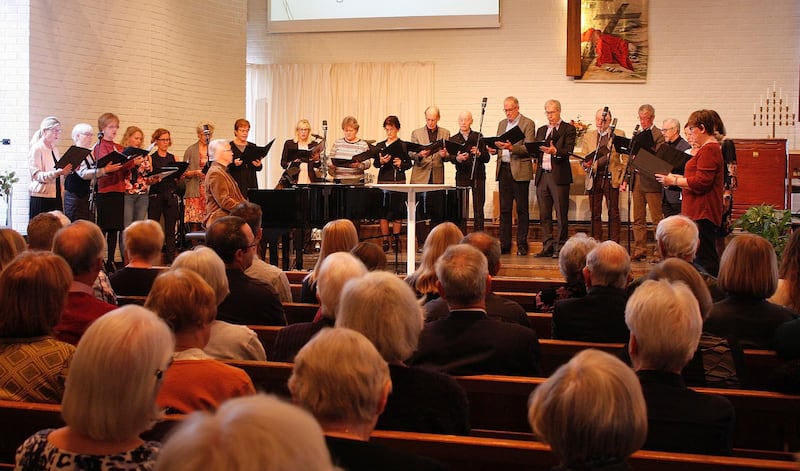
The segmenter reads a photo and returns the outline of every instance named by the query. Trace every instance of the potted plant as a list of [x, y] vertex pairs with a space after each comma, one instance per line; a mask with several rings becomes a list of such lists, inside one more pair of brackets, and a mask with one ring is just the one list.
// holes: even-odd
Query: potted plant
[[791, 210], [777, 210], [771, 205], [762, 204], [757, 206], [750, 207], [743, 215], [736, 220], [733, 227], [737, 227], [747, 232], [761, 236], [768, 240], [773, 245], [779, 260], [788, 240], [791, 230]]
[[0, 195], [6, 203], [6, 217], [5, 222], [7, 227], [11, 227], [12, 209], [11, 201], [12, 203], [13, 185], [19, 181], [15, 174], [15, 172], [6, 170], [0, 174]]

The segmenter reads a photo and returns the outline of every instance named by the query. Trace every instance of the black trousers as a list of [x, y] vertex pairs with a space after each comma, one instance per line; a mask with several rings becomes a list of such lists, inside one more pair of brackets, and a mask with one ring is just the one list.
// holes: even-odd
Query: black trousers
[[[456, 185], [459, 187], [470, 187], [472, 192], [473, 206], [474, 230], [475, 232], [484, 230], [484, 215], [485, 193], [485, 176], [481, 177], [477, 177], [471, 182], [469, 178], [463, 179], [459, 179], [457, 175], [456, 180]], [[463, 224], [462, 230], [466, 235], [466, 220]]]
[[167, 193], [150, 194], [148, 213], [148, 218], [156, 221], [160, 221], [163, 215], [164, 221], [165, 248], [164, 261], [165, 265], [171, 263], [174, 259], [176, 251], [176, 243], [175, 230], [178, 217], [178, 203], [177, 198], [173, 192]]

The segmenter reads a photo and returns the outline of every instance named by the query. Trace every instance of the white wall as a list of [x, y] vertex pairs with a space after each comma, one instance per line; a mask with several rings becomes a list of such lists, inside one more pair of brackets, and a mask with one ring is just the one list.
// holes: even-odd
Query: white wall
[[[73, 0], [69, 1], [41, 0], [31, 2], [13, 1], [7, 7], [26, 29], [30, 28], [30, 44], [18, 43], [12, 53], [30, 59], [29, 98], [25, 97], [26, 112], [18, 114], [4, 105], [0, 111], [0, 125], [10, 120], [9, 131], [18, 136], [7, 160], [22, 169], [23, 179], [15, 190], [14, 213], [14, 228], [23, 232], [27, 224], [28, 202], [27, 141], [45, 116], [55, 115], [62, 121], [64, 132], [58, 146], [63, 152], [71, 143], [70, 132], [75, 123], [87, 122], [95, 126], [98, 115], [107, 111], [115, 112], [121, 119], [120, 139], [125, 127], [135, 124], [143, 129], [147, 138], [156, 127], [171, 129], [173, 140], [172, 152], [181, 157], [186, 147], [196, 141], [195, 126], [201, 119], [210, 119], [218, 124], [217, 137], [232, 138], [233, 121], [245, 114], [246, 0], [205, 0], [199, 3], [176, 0], [103, 1]], [[3, 21], [2, 35], [8, 35], [8, 21]], [[19, 66], [21, 75], [29, 65], [25, 63]], [[6, 129], [0, 128], [0, 137], [6, 137]], [[3, 53], [7, 43], [4, 39], [0, 49]], [[6, 153], [7, 147], [0, 147], [0, 152]]]
[[[659, 0], [650, 2], [650, 54], [648, 80], [642, 84], [607, 84], [579, 83], [565, 76], [566, 0], [502, 0], [500, 29], [465, 30], [348, 32], [293, 34], [267, 34], [265, 0], [248, 0], [248, 63], [324, 63], [427, 60], [435, 62], [435, 98], [442, 111], [442, 126], [455, 131], [458, 111], [466, 108], [479, 113], [481, 97], [489, 99], [483, 131], [493, 134], [502, 115], [502, 98], [515, 94], [521, 102], [521, 112], [541, 125], [544, 121], [543, 102], [550, 97], [559, 99], [563, 106], [562, 117], [567, 120], [580, 116], [584, 122], [592, 122], [595, 110], [607, 104], [619, 119], [619, 128], [630, 134], [637, 121], [637, 107], [650, 102], [656, 109], [656, 121], [676, 116], [683, 124], [693, 109], [714, 108], [722, 115], [730, 136], [741, 138], [767, 137], [767, 128], [753, 128], [752, 117], [753, 105], [774, 81], [797, 102], [800, 67], [800, 1], [780, 0], [764, 3], [741, 0]], [[789, 139], [789, 148], [800, 148], [800, 130], [796, 127], [778, 129], [776, 137]], [[401, 118], [405, 138], [413, 128], [424, 125], [423, 116]], [[362, 123], [363, 138], [381, 137], [379, 123]], [[452, 181], [453, 169], [448, 169], [447, 181]]]

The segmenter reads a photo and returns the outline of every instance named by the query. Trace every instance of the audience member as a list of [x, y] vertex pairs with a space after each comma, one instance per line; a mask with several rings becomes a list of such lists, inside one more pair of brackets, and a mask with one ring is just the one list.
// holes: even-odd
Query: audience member
[[560, 250], [558, 260], [559, 270], [567, 283], [560, 287], [542, 290], [536, 296], [536, 311], [541, 312], [552, 312], [556, 301], [571, 298], [578, 298], [586, 295], [586, 288], [583, 271], [588, 253], [599, 244], [595, 239], [589, 237], [584, 233], [578, 233], [570, 237]]
[[[264, 348], [255, 332], [247, 326], [233, 324], [216, 319], [212, 322], [209, 341], [203, 349], [204, 352], [214, 358], [222, 360], [229, 359], [266, 361], [266, 354]], [[225, 265], [218, 255], [209, 247], [199, 246], [192, 250], [181, 253], [172, 264], [172, 269], [183, 268], [193, 271], [209, 284], [215, 293], [216, 305], [219, 306], [229, 293], [229, 287], [225, 269]]]
[[552, 335], [554, 339], [596, 342], [624, 342], [628, 340], [629, 333], [624, 320], [625, 306], [627, 299], [625, 288], [629, 280], [630, 272], [630, 257], [624, 247], [613, 241], [606, 241], [594, 248], [586, 257], [586, 266], [583, 270], [586, 285], [588, 289], [585, 297], [556, 301], [552, 319]]
[[396, 275], [385, 272], [372, 272], [360, 278], [352, 278], [342, 289], [336, 326], [356, 330], [368, 338], [388, 364], [392, 385], [392, 391], [385, 408], [378, 421], [376, 428], [381, 429], [456, 435], [467, 435], [469, 431], [469, 412], [466, 394], [454, 379], [444, 374], [412, 366], [407, 366], [404, 362], [416, 351], [423, 326], [422, 310], [411, 288]]
[[792, 231], [792, 233], [786, 245], [782, 254], [777, 287], [775, 292], [768, 300], [773, 303], [787, 307], [797, 312], [800, 312], [800, 231]]
[[714, 304], [705, 323], [705, 329], [709, 332], [725, 338], [733, 345], [737, 345], [743, 348], [774, 349], [773, 337], [778, 326], [797, 317], [796, 313], [788, 308], [770, 302], [766, 299], [773, 295], [777, 286], [777, 257], [771, 244], [764, 238], [751, 234], [743, 234], [733, 238], [724, 251], [720, 262], [719, 287], [727, 293], [727, 298]]
[[686, 387], [680, 373], [697, 349], [702, 327], [702, 319], [696, 299], [685, 283], [647, 280], [635, 291], [628, 301], [625, 318], [630, 331], [629, 351], [633, 367], [639, 377], [648, 410], [648, 435], [644, 449], [700, 454], [731, 455], [735, 412], [730, 402], [724, 397], [696, 392]]
[[317, 271], [328, 255], [338, 252], [348, 252], [352, 250], [358, 242], [358, 236], [355, 225], [350, 220], [344, 219], [339, 219], [327, 223], [323, 228], [321, 235], [321, 245], [319, 254], [314, 268], [302, 281], [300, 302], [305, 303], [316, 303], [317, 279], [318, 273]]
[[85, 220], [79, 220], [57, 231], [53, 243], [53, 253], [63, 258], [71, 268], [73, 279], [65, 306], [60, 319], [54, 330], [59, 340], [76, 345], [90, 324], [108, 312], [114, 310], [117, 306], [99, 300], [94, 297], [92, 286], [102, 269], [105, 249], [105, 240], [99, 227], [93, 223]]
[[26, 243], [24, 237], [16, 231], [10, 228], [0, 228], [0, 270], [4, 269], [17, 255], [26, 250]]
[[61, 220], [55, 215], [50, 212], [36, 214], [37, 215], [29, 220], [27, 227], [27, 242], [29, 250], [38, 250], [51, 251], [54, 236], [57, 231], [63, 227]]
[[0, 399], [32, 402], [59, 403], [62, 398], [67, 369], [75, 347], [53, 338], [53, 329], [60, 319], [72, 280], [72, 276], [68, 265], [61, 257], [45, 252], [25, 252], [9, 264], [0, 274], [0, 328]]
[[490, 319], [486, 316], [485, 297], [491, 281], [485, 256], [474, 247], [462, 243], [448, 248], [436, 263], [437, 286], [441, 296], [447, 302], [450, 312], [449, 317], [426, 324], [420, 337], [418, 350], [410, 360], [410, 364], [438, 370], [453, 375], [495, 374], [525, 376], [539, 375], [539, 344], [536, 334], [529, 328]]
[[197, 273], [187, 269], [177, 268], [164, 273], [156, 279], [144, 307], [152, 310], [169, 325], [175, 336], [175, 351], [171, 367], [165, 374], [163, 386], [156, 398], [159, 406], [176, 413], [186, 413], [196, 410], [216, 409], [226, 399], [255, 393], [255, 389], [250, 379], [244, 371], [217, 361], [202, 351], [209, 339], [211, 326], [216, 314], [216, 299], [214, 291]]
[[205, 217], [204, 224], [207, 229], [218, 219], [228, 215], [235, 205], [245, 200], [239, 189], [238, 185], [231, 176], [227, 170], [233, 159], [233, 153], [229, 143], [223, 139], [214, 139], [208, 145], [208, 158], [212, 161], [205, 177]]
[[[253, 257], [252, 264], [245, 270], [245, 274], [250, 277], [272, 286], [279, 296], [281, 302], [293, 302], [290, 284], [286, 275], [281, 269], [264, 261], [257, 257]], [[262, 210], [260, 205], [245, 201], [238, 204], [231, 210], [231, 215], [240, 217], [246, 221], [255, 236], [255, 243], [259, 244], [263, 236], [262, 219]]]
[[[698, 347], [689, 363], [683, 369], [681, 374], [688, 387], [737, 388], [741, 386], [739, 372], [745, 372], [746, 368], [743, 351], [740, 347], [732, 348], [726, 339], [717, 336], [704, 331], [701, 335]], [[698, 302], [701, 315], [705, 322], [712, 307], [712, 299], [705, 281], [693, 265], [686, 261], [676, 258], [667, 258], [655, 266], [646, 277], [655, 280], [681, 281], [687, 284]]]
[[[498, 296], [489, 289], [486, 295], [486, 311], [489, 318], [505, 322], [520, 324], [526, 327], [532, 328], [525, 309], [517, 302]], [[474, 232], [465, 236], [460, 243], [470, 245], [482, 252], [487, 259], [489, 274], [493, 277], [498, 274], [501, 266], [501, 245], [498, 239], [484, 232]], [[426, 323], [447, 317], [449, 313], [447, 302], [440, 297], [424, 304]]]
[[209, 469], [233, 471], [288, 471], [301, 470], [334, 471], [321, 427], [309, 413], [298, 407], [282, 401], [273, 396], [256, 395], [232, 399], [223, 403], [216, 412], [194, 412], [178, 425], [161, 450], [155, 469], [157, 471], [195, 471], [201, 469]]
[[286, 320], [280, 298], [272, 286], [247, 276], [245, 272], [252, 264], [258, 244], [252, 231], [246, 221], [236, 216], [225, 216], [215, 221], [206, 231], [206, 244], [218, 254], [225, 264], [230, 293], [219, 306], [218, 313], [219, 319], [231, 323], [245, 325], [286, 325]]
[[317, 295], [320, 305], [320, 318], [314, 322], [308, 322], [296, 323], [283, 328], [278, 332], [270, 357], [272, 361], [293, 362], [298, 351], [315, 335], [324, 328], [334, 326], [339, 309], [342, 290], [347, 282], [352, 279], [358, 279], [368, 272], [366, 267], [349, 252], [338, 252], [329, 255], [319, 268], [317, 280]]
[[444, 469], [441, 465], [431, 460], [381, 446], [368, 441], [380, 414], [384, 410], [392, 385], [387, 364], [369, 340], [359, 333], [346, 328], [324, 329], [301, 349], [297, 356], [288, 386], [295, 403], [307, 409], [316, 418], [326, 435], [326, 441], [335, 465], [351, 471], [386, 469], [403, 470], [407, 469], [422, 470]]
[[371, 242], [359, 242], [350, 252], [363, 263], [369, 271], [385, 270], [387, 265], [387, 258], [385, 253], [382, 248]]
[[161, 253], [165, 237], [162, 227], [157, 221], [149, 219], [135, 221], [124, 230], [123, 235], [125, 254], [128, 264], [110, 276], [111, 284], [116, 294], [127, 296], [147, 296], [155, 279], [163, 269], [153, 266], [161, 262]]
[[436, 299], [439, 295], [436, 285], [436, 275], [435, 266], [436, 262], [449, 246], [457, 244], [464, 236], [460, 229], [450, 221], [435, 226], [430, 232], [424, 242], [419, 266], [415, 272], [407, 276], [405, 280], [415, 291], [424, 303]]
[[644, 444], [647, 434], [647, 409], [640, 385], [635, 374], [622, 362], [609, 354], [593, 349], [586, 349], [577, 354], [566, 364], [562, 366], [532, 393], [529, 403], [529, 421], [536, 436], [549, 445], [561, 464], [557, 469], [564, 470], [630, 470], [626, 459]]
[[160, 446], [158, 442], [144, 442], [138, 436], [153, 426], [162, 415], [154, 400], [170, 362], [174, 342], [168, 327], [152, 313], [139, 306], [125, 306], [102, 317], [90, 326], [74, 354], [61, 407], [61, 414], [67, 426], [57, 429], [47, 429], [36, 433], [23, 443], [17, 451], [16, 462], [17, 469], [55, 470], [60, 469], [125, 469], [148, 470], [153, 468]]

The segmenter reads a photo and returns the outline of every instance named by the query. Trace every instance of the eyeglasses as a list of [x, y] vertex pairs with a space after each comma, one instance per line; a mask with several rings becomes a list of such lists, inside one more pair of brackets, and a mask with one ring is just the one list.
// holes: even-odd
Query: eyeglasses
[[515, 110], [519, 108], [517, 107], [512, 107], [514, 108], [510, 108], [508, 109], [504, 108], [503, 111], [507, 113]]
[[241, 250], [248, 250], [257, 246], [258, 245], [257, 242], [254, 242], [246, 246], [241, 248]]
[[155, 376], [157, 380], [162, 380], [165, 373], [167, 369], [171, 366], [173, 362], [174, 361], [171, 357], [164, 369], [157, 369], [155, 373]]
[[167, 142], [171, 141], [171, 138], [160, 138], [156, 140], [159, 142]]
[[300, 132], [309, 132], [310, 130], [310, 128], [297, 128], [296, 130]]

